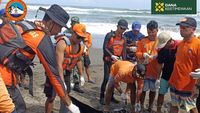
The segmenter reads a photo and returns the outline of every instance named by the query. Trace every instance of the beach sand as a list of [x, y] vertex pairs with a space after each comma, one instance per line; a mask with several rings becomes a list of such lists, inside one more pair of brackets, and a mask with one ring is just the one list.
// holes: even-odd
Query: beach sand
[[[87, 77], [84, 72], [84, 76], [86, 81], [85, 85], [81, 88], [86, 92], [84, 94], [80, 94], [72, 91], [70, 94], [72, 96], [82, 102], [96, 109], [101, 110], [102, 110], [103, 106], [99, 104], [99, 96], [100, 88], [103, 78], [103, 66], [102, 53], [102, 49], [98, 49], [92, 48], [90, 50], [90, 54], [91, 62], [92, 60], [90, 71], [91, 69], [91, 75], [93, 79], [94, 81], [95, 79], [96, 84], [92, 84], [87, 82]], [[44, 107], [46, 98], [43, 92], [43, 88], [45, 81], [45, 79], [44, 70], [42, 66], [39, 62], [37, 58], [35, 58], [34, 63], [36, 63], [36, 65], [34, 69], [33, 67], [34, 73], [34, 97], [28, 94], [28, 90], [25, 90], [21, 88], [21, 91], [27, 106], [27, 113], [43, 113], [44, 111]], [[170, 97], [169, 92], [166, 96], [162, 111], [164, 112], [162, 113], [167, 113], [169, 112], [170, 102]], [[54, 113], [58, 113], [59, 109], [59, 100], [61, 100], [57, 97], [54, 104]], [[116, 108], [120, 108], [125, 105], [121, 104], [112, 104], [112, 107]], [[120, 100], [119, 95], [116, 91], [116, 97], [119, 101]], [[145, 105], [147, 105], [148, 101], [148, 94], [146, 97]], [[156, 106], [157, 96], [156, 97], [156, 101], [154, 101], [155, 104], [153, 109], [156, 110]], [[181, 113], [186, 113], [183, 111], [181, 111]]]

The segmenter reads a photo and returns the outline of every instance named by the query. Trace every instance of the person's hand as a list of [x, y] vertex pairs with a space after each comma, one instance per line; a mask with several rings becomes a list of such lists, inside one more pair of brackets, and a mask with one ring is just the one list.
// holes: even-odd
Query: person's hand
[[193, 72], [190, 73], [190, 74], [193, 78], [194, 79], [199, 79], [200, 77], [200, 68], [198, 69], [197, 69]]
[[63, 82], [65, 90], [67, 91], [67, 87], [65, 83], [66, 82]]
[[83, 53], [86, 53], [88, 50], [88, 48], [85, 44]]
[[192, 92], [192, 99], [194, 99], [198, 97], [199, 93], [199, 89], [195, 86], [194, 85]]
[[126, 103], [127, 99], [125, 92], [124, 94], [123, 92], [120, 96], [122, 102], [125, 103]]
[[66, 107], [73, 113], [80, 113], [80, 111], [78, 107], [72, 103], [68, 106]]
[[83, 76], [80, 77], [81, 86], [83, 86], [85, 84], [85, 80]]
[[150, 58], [150, 55], [147, 53], [143, 53], [143, 57], [146, 59]]
[[114, 55], [113, 56], [112, 54], [111, 59], [115, 61], [119, 60], [119, 57]]
[[155, 85], [156, 89], [159, 89], [160, 87], [160, 80], [156, 80]]
[[136, 52], [137, 48], [138, 47], [133, 46], [129, 48], [131, 52]]

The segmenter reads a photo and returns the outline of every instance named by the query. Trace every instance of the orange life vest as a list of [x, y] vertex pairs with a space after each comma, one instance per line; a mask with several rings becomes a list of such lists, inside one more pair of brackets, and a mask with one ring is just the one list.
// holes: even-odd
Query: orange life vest
[[108, 46], [106, 46], [110, 49], [111, 49], [112, 52], [113, 50], [113, 54], [117, 56], [122, 56], [122, 54], [124, 46], [125, 40], [123, 38], [117, 37], [111, 37], [111, 38], [108, 43]]
[[79, 48], [80, 46], [78, 53], [74, 54], [72, 52], [72, 48], [71, 43], [69, 39], [70, 38], [64, 37], [65, 38], [61, 37], [63, 38], [56, 38], [57, 42], [61, 40], [64, 40], [66, 44], [66, 46], [64, 56], [63, 69], [65, 70], [72, 71], [72, 70], [75, 66], [77, 63], [79, 59], [83, 54], [84, 48], [85, 47], [79, 44]]

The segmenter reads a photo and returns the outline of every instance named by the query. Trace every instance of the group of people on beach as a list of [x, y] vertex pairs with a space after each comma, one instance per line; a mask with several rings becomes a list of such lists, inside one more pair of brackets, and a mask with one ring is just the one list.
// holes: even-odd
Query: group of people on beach
[[[198, 113], [200, 100], [199, 93], [200, 83], [200, 59], [198, 59], [200, 55], [200, 40], [194, 34], [197, 26], [196, 19], [189, 17], [185, 17], [177, 24], [180, 28], [180, 33], [183, 38], [182, 42], [175, 40], [167, 32], [162, 32], [157, 37], [158, 29], [158, 23], [154, 20], [148, 22], [147, 27], [148, 36], [144, 36], [140, 31], [141, 25], [138, 21], [133, 22], [131, 31], [125, 32], [128, 28], [128, 22], [124, 19], [119, 19], [116, 31], [112, 31], [106, 34], [103, 46], [104, 78], [101, 86], [100, 97], [100, 104], [104, 105], [104, 112], [110, 112], [109, 106], [111, 101], [116, 103], [120, 102], [113, 96], [115, 87], [120, 94], [122, 101], [126, 102], [128, 93], [130, 92], [131, 112], [143, 112], [146, 92], [150, 90], [148, 111], [152, 112], [153, 104], [156, 94], [157, 88], [159, 88], [159, 93], [157, 105], [157, 112], [160, 113], [162, 105], [164, 100], [164, 96], [170, 87], [171, 101], [171, 106], [170, 113], [177, 112], [180, 107], [192, 113]], [[20, 78], [26, 74], [32, 75], [32, 71], [30, 67], [34, 65], [32, 61], [36, 55], [45, 69], [46, 80], [44, 87], [44, 92], [47, 98], [45, 105], [45, 113], [51, 113], [53, 109], [53, 104], [57, 94], [61, 100], [59, 113], [80, 113], [79, 106], [75, 105], [70, 98], [69, 94], [71, 88], [78, 93], [85, 93], [79, 86], [83, 86], [85, 82], [83, 75], [83, 63], [88, 78], [88, 82], [93, 84], [95, 83], [91, 78], [89, 68], [90, 65], [89, 50], [92, 44], [92, 39], [91, 34], [87, 32], [85, 24], [80, 23], [78, 16], [71, 17], [71, 28], [66, 27], [70, 16], [60, 5], [54, 4], [47, 9], [41, 7], [38, 9], [45, 12], [44, 16], [42, 20], [33, 22], [25, 20], [13, 21], [6, 16], [4, 9], [0, 11], [0, 113], [26, 113], [26, 106], [24, 100], [20, 92], [18, 83]], [[127, 88], [123, 90], [120, 86], [120, 82], [127, 82]], [[60, 32], [63, 27], [67, 28], [64, 34]], [[73, 72], [73, 83], [70, 76]], [[29, 94], [34, 94], [31, 89]], [[52, 37], [54, 38], [55, 42], [52, 42]], [[29, 89], [33, 88], [29, 84]]]
[[[68, 95], [72, 86], [70, 76], [73, 71], [75, 66], [77, 67], [76, 73], [73, 77], [73, 90], [79, 93], [84, 93], [80, 86], [84, 85], [85, 81], [83, 74], [83, 62], [85, 68], [88, 79], [88, 82], [94, 84], [94, 81], [90, 77], [89, 64], [90, 66], [89, 49], [92, 44], [92, 38], [90, 33], [86, 32], [86, 26], [80, 22], [77, 16], [71, 18], [71, 27], [69, 28], [67, 27], [67, 23], [70, 18], [69, 14], [60, 6], [56, 4], [53, 4], [47, 9], [41, 7], [38, 9], [45, 12], [43, 19], [40, 21], [37, 20], [33, 22], [25, 20], [14, 21], [7, 17], [4, 9], [1, 10], [0, 21], [0, 70], [0, 113], [26, 113], [26, 106], [23, 98], [20, 92], [18, 83], [19, 83], [21, 77], [28, 73], [32, 71], [30, 67], [34, 65], [32, 61], [36, 55], [43, 66], [45, 70], [46, 80], [44, 87], [44, 92], [47, 98], [45, 105], [45, 113], [49, 113], [53, 112], [53, 103], [57, 94], [61, 100], [60, 113], [64, 113], [68, 112], [75, 113], [80, 113], [79, 107], [74, 104]], [[60, 33], [63, 27], [67, 28], [66, 33]], [[29, 94], [33, 95], [32, 89]], [[31, 89], [29, 82], [29, 89]], [[52, 40], [52, 36], [55, 41]]]
[[[112, 31], [106, 34], [104, 41], [103, 48], [104, 72], [104, 78], [101, 86], [100, 97], [100, 104], [104, 105], [104, 111], [110, 111], [110, 102], [119, 103], [114, 96], [114, 88], [118, 91], [121, 96], [121, 101], [127, 100], [127, 95], [130, 95], [131, 112], [146, 112], [144, 104], [145, 100], [146, 92], [149, 91], [149, 100], [147, 110], [149, 112], [153, 112], [154, 100], [158, 90], [157, 109], [156, 113], [160, 113], [163, 111], [161, 109], [164, 102], [164, 97], [166, 93], [170, 90], [171, 101], [170, 102], [170, 113], [178, 113], [180, 108], [188, 112], [192, 113], [196, 113], [200, 112], [200, 98], [199, 94], [200, 82], [200, 39], [195, 35], [195, 31], [197, 27], [197, 23], [195, 19], [191, 17], [184, 17], [176, 24], [180, 30], [180, 34], [183, 38], [183, 40], [176, 40], [167, 32], [162, 32], [158, 34], [159, 29], [158, 24], [155, 20], [152, 20], [147, 23], [147, 36], [145, 36], [140, 32], [141, 24], [137, 21], [132, 22], [132, 30], [125, 32], [128, 28], [128, 22], [124, 19], [120, 19], [118, 22], [116, 31]], [[121, 82], [127, 83], [127, 87], [123, 91], [120, 85]]]

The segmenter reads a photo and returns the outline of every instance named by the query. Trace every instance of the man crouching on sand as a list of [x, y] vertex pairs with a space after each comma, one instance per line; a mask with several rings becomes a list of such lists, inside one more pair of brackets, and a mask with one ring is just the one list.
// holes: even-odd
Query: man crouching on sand
[[[144, 65], [140, 64], [138, 64], [136, 65], [128, 61], [118, 61], [112, 65], [111, 69], [110, 78], [109, 76], [108, 86], [106, 92], [105, 104], [104, 111], [109, 111], [109, 107], [111, 99], [112, 93], [115, 87], [119, 92], [120, 92], [122, 101], [123, 100], [126, 100], [126, 96], [125, 95], [122, 91], [119, 85], [119, 82], [122, 82], [127, 83], [128, 87], [130, 87], [131, 92], [130, 99], [131, 97], [132, 110], [130, 110], [134, 113], [135, 113], [135, 109], [136, 93], [136, 87], [133, 87], [136, 85], [133, 85], [135, 81], [135, 80], [139, 79], [143, 76], [144, 76], [146, 70]], [[138, 83], [138, 90], [141, 90], [143, 88], [142, 83]]]

